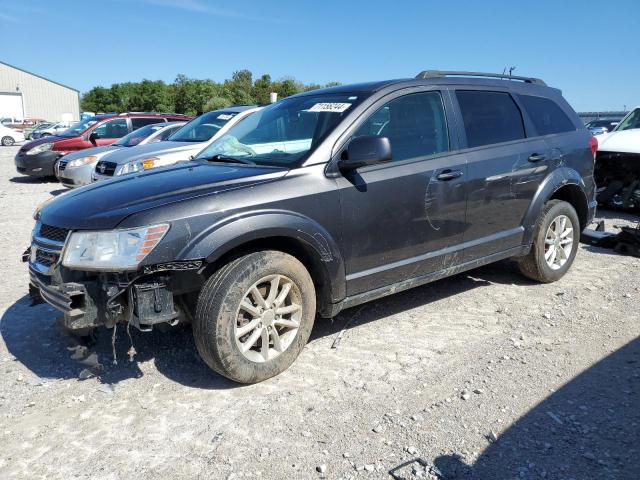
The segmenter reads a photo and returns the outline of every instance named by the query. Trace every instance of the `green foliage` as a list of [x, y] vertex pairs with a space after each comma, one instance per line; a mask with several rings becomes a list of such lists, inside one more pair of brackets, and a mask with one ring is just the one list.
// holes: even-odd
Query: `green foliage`
[[[276, 91], [279, 99], [301, 92], [322, 88], [319, 84], [304, 84], [288, 77], [273, 81], [270, 75], [265, 74], [253, 80], [253, 74], [248, 70], [240, 70], [233, 73], [232, 78], [219, 83], [209, 79], [202, 80], [192, 79], [180, 73], [170, 85], [164, 82], [145, 79], [140, 82], [130, 82], [114, 84], [109, 88], [96, 86], [82, 96], [81, 105], [82, 111], [106, 112], [143, 111], [172, 112], [193, 115], [234, 105], [247, 104], [265, 104], [269, 102], [269, 94]], [[325, 86], [340, 85], [336, 81]]]

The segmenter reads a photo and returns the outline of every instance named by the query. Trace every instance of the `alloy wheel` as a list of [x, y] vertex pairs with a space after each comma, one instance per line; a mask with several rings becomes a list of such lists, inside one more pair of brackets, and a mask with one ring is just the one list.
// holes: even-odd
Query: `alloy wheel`
[[560, 215], [553, 220], [548, 227], [545, 239], [545, 252], [544, 257], [547, 264], [552, 270], [557, 270], [563, 267], [570, 257], [572, 251], [574, 239], [574, 229], [571, 220], [565, 215]]
[[251, 361], [260, 363], [272, 360], [287, 350], [294, 340], [298, 332], [303, 311], [302, 304], [302, 296], [298, 287], [291, 279], [283, 275], [273, 274], [262, 278], [253, 284], [245, 293], [239, 306], [234, 327], [234, 333], [236, 344], [243, 356]]

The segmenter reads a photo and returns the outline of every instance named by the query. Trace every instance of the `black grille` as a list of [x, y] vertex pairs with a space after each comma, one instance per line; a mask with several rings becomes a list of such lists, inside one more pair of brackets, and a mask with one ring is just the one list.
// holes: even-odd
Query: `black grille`
[[36, 263], [43, 265], [48, 267], [54, 264], [58, 261], [58, 254], [53, 253], [37, 249], [36, 252]]
[[60, 161], [58, 165], [58, 170], [60, 171], [64, 171], [67, 165], [67, 162], [65, 161]]
[[105, 161], [99, 161], [95, 169], [96, 172], [102, 175], [113, 176], [116, 168], [117, 167], [117, 163]]
[[39, 236], [43, 238], [58, 242], [64, 242], [66, 239], [69, 230], [67, 229], [42, 224], [40, 227]]
[[26, 171], [26, 168], [24, 167], [17, 167], [17, 171], [20, 173], [22, 173]]

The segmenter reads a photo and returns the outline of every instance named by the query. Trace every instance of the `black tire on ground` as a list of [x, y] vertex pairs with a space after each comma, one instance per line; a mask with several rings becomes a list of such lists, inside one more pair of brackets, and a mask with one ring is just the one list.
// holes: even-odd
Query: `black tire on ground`
[[[544, 283], [549, 283], [557, 281], [564, 276], [571, 266], [575, 258], [578, 248], [580, 233], [580, 223], [576, 212], [573, 206], [567, 202], [560, 200], [549, 200], [545, 205], [536, 224], [531, 251], [524, 257], [518, 260], [518, 265], [520, 270], [523, 275], [531, 279]], [[554, 220], [561, 216], [566, 216], [572, 224], [573, 232], [573, 241], [571, 250], [565, 263], [560, 267], [556, 269], [551, 268], [545, 258], [545, 242], [548, 230]]]
[[[308, 341], [314, 323], [316, 308], [315, 288], [309, 273], [301, 262], [294, 257], [279, 251], [268, 250], [256, 252], [234, 259], [215, 272], [205, 283], [198, 298], [193, 326], [193, 333], [197, 349], [204, 362], [216, 372], [239, 383], [255, 383], [265, 380], [286, 370], [298, 356]], [[241, 351], [236, 340], [236, 322], [242, 321], [239, 305], [251, 287], [260, 280], [273, 275], [281, 275], [294, 282], [291, 290], [297, 293], [301, 305], [299, 323], [297, 332], [286, 349], [273, 358], [260, 362], [250, 360]], [[267, 346], [274, 340], [270, 336]]]
[[4, 136], [3, 138], [2, 136], [1, 142], [3, 146], [12, 146], [15, 142], [15, 141], [12, 137], [8, 136]]

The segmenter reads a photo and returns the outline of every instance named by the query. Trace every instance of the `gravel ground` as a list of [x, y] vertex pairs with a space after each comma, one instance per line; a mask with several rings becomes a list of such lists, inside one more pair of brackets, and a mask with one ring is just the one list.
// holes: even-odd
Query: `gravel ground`
[[[133, 363], [128, 360], [129, 339], [121, 328], [116, 343], [118, 364], [112, 364], [110, 331], [100, 331], [96, 345], [86, 348], [56, 328], [57, 312], [46, 305], [29, 307], [27, 270], [19, 255], [28, 246], [34, 206], [63, 190], [59, 184], [16, 176], [12, 159], [18, 147], [0, 148], [0, 246], [0, 275], [4, 279], [0, 295], [0, 475], [2, 479], [238, 478], [525, 479], [640, 479], [640, 259], [582, 245], [572, 270], [559, 283], [536, 285], [521, 277], [510, 262], [495, 264], [346, 311], [332, 321], [317, 320], [310, 344], [286, 373], [256, 386], [238, 386], [209, 371], [197, 356], [190, 331], [142, 333], [131, 331], [137, 354]], [[610, 224], [634, 218], [601, 211]], [[346, 331], [337, 349], [331, 345], [344, 327]], [[99, 374], [83, 379], [91, 369]]]

